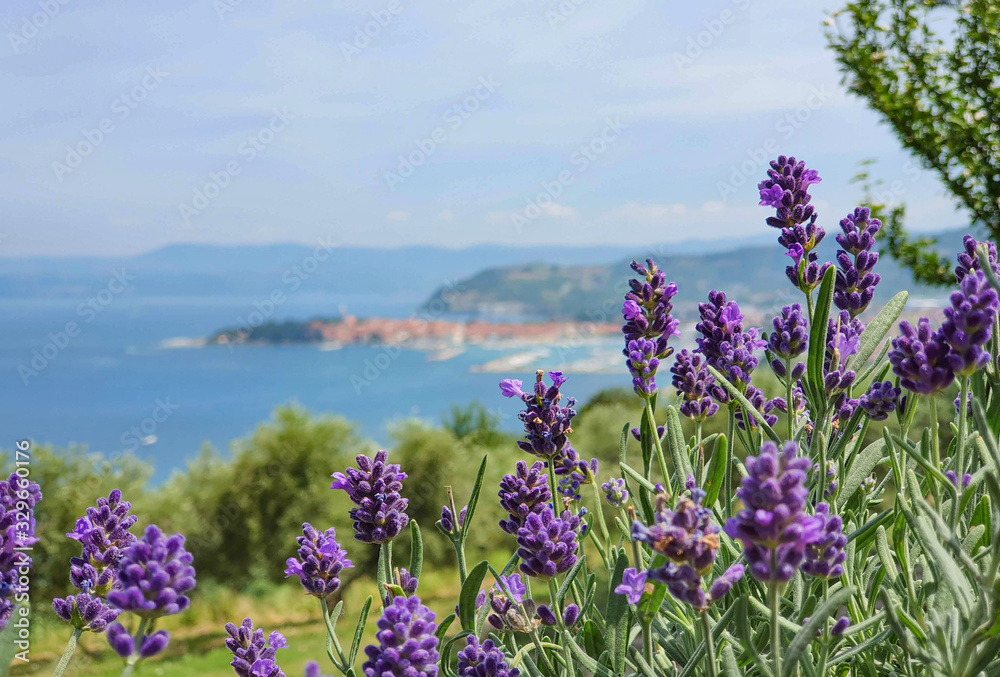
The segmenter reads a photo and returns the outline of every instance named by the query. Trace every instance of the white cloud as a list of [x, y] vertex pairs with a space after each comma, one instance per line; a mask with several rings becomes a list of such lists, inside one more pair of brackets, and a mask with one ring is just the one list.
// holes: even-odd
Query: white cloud
[[563, 205], [556, 203], [548, 203], [542, 206], [542, 212], [547, 216], [555, 218], [574, 218], [577, 214], [577, 210], [570, 206]]
[[408, 212], [395, 210], [387, 213], [386, 218], [388, 221], [396, 223], [404, 223], [409, 221], [409, 216]]

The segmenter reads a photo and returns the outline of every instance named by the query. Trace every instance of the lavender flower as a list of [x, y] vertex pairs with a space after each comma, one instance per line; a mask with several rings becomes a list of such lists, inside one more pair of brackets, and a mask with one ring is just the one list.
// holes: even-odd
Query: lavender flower
[[[979, 244], [971, 235], [966, 235], [963, 239], [964, 251], [958, 255], [958, 265], [955, 270], [956, 282], [961, 283], [968, 273], [976, 270], [980, 270], [980, 265], [976, 249]], [[996, 275], [1000, 276], [1000, 266], [997, 265], [997, 250], [994, 242], [983, 242], [987, 247], [989, 261], [991, 268]]]
[[6, 627], [13, 612], [16, 593], [25, 592], [19, 580], [25, 571], [32, 566], [32, 560], [25, 549], [39, 542], [35, 535], [36, 522], [34, 515], [36, 505], [42, 498], [39, 485], [19, 476], [15, 471], [6, 480], [0, 481], [0, 630]]
[[398, 572], [398, 584], [406, 596], [411, 596], [416, 593], [419, 583], [419, 579], [411, 574], [406, 568], [400, 568]]
[[744, 574], [744, 567], [740, 564], [733, 565], [713, 583], [707, 595], [702, 585], [702, 576], [695, 568], [688, 564], [678, 565], [671, 562], [665, 566], [650, 572], [651, 577], [664, 583], [671, 594], [677, 599], [690, 605], [697, 611], [705, 611], [711, 603], [723, 597]]
[[846, 616], [841, 616], [835, 622], [831, 630], [831, 636], [836, 637], [841, 636], [847, 629], [850, 625], [850, 619]]
[[816, 506], [816, 510], [810, 532], [814, 534], [813, 540], [809, 543], [805, 551], [805, 560], [802, 566], [803, 572], [812, 576], [822, 578], [839, 578], [844, 572], [843, 563], [846, 559], [845, 548], [847, 544], [847, 538], [843, 533], [843, 524], [840, 516], [830, 514], [829, 507], [826, 503], [821, 503]]
[[69, 596], [64, 599], [57, 598], [53, 600], [53, 609], [60, 618], [72, 624], [74, 628], [84, 631], [90, 631], [98, 634], [104, 631], [106, 627], [117, 619], [121, 611], [109, 607], [101, 597], [82, 592], [74, 596]]
[[630, 291], [626, 293], [623, 308], [624, 324], [622, 329], [626, 344], [641, 338], [655, 342], [654, 355], [661, 360], [669, 356], [671, 351], [667, 346], [667, 341], [673, 336], [679, 336], [679, 322], [671, 316], [672, 308], [671, 298], [677, 294], [677, 285], [673, 282], [667, 283], [665, 274], [651, 259], [647, 259], [645, 267], [634, 260], [631, 264], [632, 269], [646, 280], [642, 281], [634, 279], [629, 280]]
[[[769, 350], [775, 357], [771, 363], [772, 370], [779, 376], [783, 377], [787, 376], [785, 362], [793, 360], [804, 352], [808, 346], [808, 323], [799, 304], [793, 304], [782, 308], [780, 315], [774, 318], [772, 323], [774, 331], [767, 336]], [[804, 363], [799, 363], [793, 369], [790, 378], [795, 381], [801, 376], [804, 370]]]
[[419, 598], [415, 597], [397, 597], [385, 608], [382, 618], [378, 621], [376, 637], [378, 645], [367, 645], [365, 652], [368, 660], [361, 666], [366, 677], [415, 677], [419, 676], [436, 677], [438, 670], [438, 640], [435, 634], [435, 614], [422, 604]]
[[566, 408], [559, 405], [562, 396], [559, 388], [567, 381], [561, 372], [549, 372], [552, 386], [546, 387], [543, 381], [543, 371], [539, 370], [536, 374], [536, 381], [532, 393], [521, 392], [521, 382], [509, 379], [501, 382], [501, 390], [505, 397], [519, 397], [526, 405], [525, 410], [519, 413], [518, 419], [524, 424], [525, 440], [520, 440], [516, 443], [522, 450], [544, 459], [548, 459], [562, 452], [568, 444], [568, 434], [572, 431], [571, 423], [576, 411], [572, 408], [576, 403], [573, 398], [568, 398]]
[[670, 371], [673, 375], [673, 385], [677, 390], [677, 394], [682, 397], [683, 401], [680, 407], [680, 413], [696, 421], [703, 421], [717, 413], [719, 407], [709, 396], [715, 383], [715, 378], [709, 373], [701, 355], [696, 353], [692, 353], [685, 349], [678, 354]]
[[600, 486], [605, 492], [606, 501], [614, 507], [623, 507], [628, 500], [629, 494], [626, 487], [626, 481], [622, 478], [616, 478], [612, 477], [605, 483]]
[[700, 503], [705, 492], [694, 488], [691, 498], [681, 499], [675, 512], [667, 507], [667, 496], [658, 495], [653, 525], [647, 526], [638, 521], [633, 522], [631, 533], [633, 540], [643, 543], [677, 563], [691, 562], [699, 572], [707, 571], [714, 562], [719, 545], [718, 535], [719, 527], [711, 523], [711, 511]]
[[546, 506], [541, 512], [528, 514], [517, 536], [518, 549], [517, 553], [521, 560], [520, 571], [527, 575], [543, 579], [549, 579], [570, 569], [577, 562], [577, 533], [580, 527], [581, 520], [566, 510], [557, 518], [551, 507]]
[[640, 601], [645, 591], [647, 575], [647, 571], [639, 571], [634, 568], [626, 568], [623, 573], [622, 583], [617, 586], [614, 590], [615, 594], [625, 595], [629, 603], [636, 604]]
[[720, 576], [711, 584], [708, 594], [708, 601], [711, 602], [717, 601], [724, 597], [739, 580], [741, 580], [745, 572], [745, 567], [741, 564], [737, 563], [732, 565]]
[[656, 342], [648, 339], [640, 338], [628, 342], [624, 351], [627, 358], [626, 365], [633, 379], [633, 389], [636, 394], [645, 399], [649, 398], [657, 392], [657, 386], [654, 378], [659, 366], [660, 360], [655, 356]]
[[119, 576], [122, 588], [110, 591], [108, 600], [112, 606], [151, 619], [179, 613], [188, 608], [190, 601], [185, 594], [194, 588], [196, 584], [191, 554], [184, 548], [184, 536], [177, 534], [167, 537], [153, 524], [146, 528], [143, 537], [124, 550], [119, 567]]
[[[796, 288], [808, 294], [819, 285], [826, 272], [833, 264], [829, 262], [819, 263], [817, 252], [807, 250], [797, 242], [793, 242], [788, 248], [786, 255], [790, 257], [793, 263], [785, 269], [786, 276]], [[816, 231], [822, 232], [822, 228], [816, 227]]]
[[[665, 584], [673, 596], [700, 611], [705, 610], [713, 600], [720, 598], [743, 573], [742, 566], [727, 572], [714, 588], [718, 596], [706, 595], [702, 585], [702, 577], [713, 567], [720, 544], [719, 527], [711, 522], [712, 511], [701, 504], [705, 492], [695, 486], [693, 478], [689, 476], [685, 485], [692, 496], [680, 500], [676, 510], [666, 508], [666, 496], [658, 495], [654, 521], [649, 527], [636, 520], [632, 527], [632, 540], [644, 543], [669, 560], [665, 565], [649, 572], [648, 576]], [[633, 600], [642, 596], [636, 588], [639, 581], [632, 575], [631, 585], [620, 586]]]
[[809, 186], [822, 181], [816, 171], [807, 169], [804, 164], [793, 157], [780, 156], [769, 164], [768, 178], [758, 184], [761, 198], [760, 205], [776, 208], [776, 215], [765, 220], [770, 226], [781, 229], [782, 233], [778, 240], [793, 260], [793, 265], [786, 267], [786, 275], [795, 287], [808, 293], [817, 285], [829, 264], [820, 265], [814, 251], [825, 236], [825, 231], [816, 224], [816, 215], [808, 192]]
[[285, 573], [286, 578], [296, 576], [309, 595], [324, 599], [335, 592], [340, 586], [339, 575], [344, 568], [354, 568], [351, 560], [347, 559], [347, 552], [341, 548], [335, 539], [335, 530], [332, 526], [324, 532], [320, 532], [308, 523], [303, 523], [303, 536], [296, 538], [298, 546], [298, 558], [288, 558], [286, 562], [287, 567]]
[[519, 671], [508, 666], [504, 652], [496, 646], [492, 639], [487, 639], [481, 644], [475, 635], [468, 635], [466, 642], [466, 647], [458, 652], [458, 677], [518, 677]]
[[387, 543], [396, 537], [410, 523], [406, 511], [408, 499], [401, 497], [402, 481], [407, 477], [398, 464], [387, 464], [387, 452], [380, 449], [372, 460], [362, 454], [355, 457], [359, 469], [347, 468], [346, 474], [337, 472], [332, 475], [334, 479], [330, 489], [342, 489], [346, 491], [350, 499], [357, 507], [351, 509], [350, 514], [355, 532], [355, 539], [361, 542], [378, 544]]
[[936, 394], [949, 386], [955, 378], [949, 357], [950, 347], [940, 332], [931, 333], [929, 320], [921, 317], [916, 328], [904, 321], [899, 324], [901, 335], [892, 340], [892, 348], [887, 354], [894, 373], [899, 376], [901, 386], [909, 391], [920, 394]]
[[959, 486], [959, 479], [956, 472], [949, 470], [944, 473], [946, 478], [957, 488], [965, 489], [971, 482], [972, 477], [971, 474], [965, 473], [962, 477], [961, 486]]
[[[705, 357], [707, 364], [719, 371], [737, 389], [743, 391], [751, 380], [751, 373], [759, 362], [753, 353], [767, 344], [759, 337], [758, 329], [743, 330], [743, 316], [736, 302], [727, 301], [725, 293], [712, 290], [709, 294], [709, 303], [699, 303], [700, 322], [696, 324], [696, 329], [702, 336], [697, 339], [698, 349]], [[719, 386], [714, 386], [713, 395], [721, 404], [729, 401], [728, 393]]]
[[[107, 636], [111, 648], [123, 658], [128, 658], [135, 653], [136, 641], [121, 624], [115, 623], [108, 627]], [[145, 635], [140, 639], [138, 657], [143, 658], [149, 658], [163, 652], [169, 643], [169, 634], [165, 631], [161, 630], [149, 635]]]
[[273, 631], [266, 640], [262, 629], [254, 629], [252, 620], [246, 617], [240, 627], [236, 627], [232, 622], [224, 626], [227, 633], [226, 646], [233, 655], [233, 659], [230, 664], [239, 677], [285, 677], [274, 661], [278, 650], [287, 647], [287, 643], [283, 635]]
[[321, 674], [321, 668], [319, 664], [315, 662], [309, 662], [305, 668], [304, 677], [326, 677]]
[[[966, 418], [971, 420], [973, 416], [972, 395], [970, 391], [966, 396], [966, 400], [964, 409]], [[953, 403], [955, 407], [956, 417], [962, 414], [962, 408], [960, 402], [960, 396], [955, 398]]]
[[85, 516], [77, 521], [74, 531], [67, 534], [69, 538], [79, 541], [83, 547], [83, 554], [78, 563], [88, 562], [100, 569], [117, 566], [125, 549], [137, 540], [130, 530], [137, 521], [137, 516], [129, 514], [131, 503], [123, 500], [121, 490], [115, 489], [105, 498], [98, 498], [95, 507], [88, 508]]
[[[742, 542], [752, 575], [762, 582], [788, 582], [804, 559], [806, 546], [812, 542], [815, 530], [812, 521], [803, 513], [808, 495], [805, 483], [810, 464], [807, 458], [798, 457], [798, 448], [794, 442], [789, 442], [780, 452], [775, 444], [768, 442], [761, 449], [758, 457], [747, 456], [745, 463], [748, 474], [737, 494], [745, 507], [726, 523], [726, 531], [729, 536]], [[772, 568], [772, 552], [777, 560]]]
[[515, 475], [506, 475], [501, 479], [499, 495], [501, 507], [508, 513], [508, 519], [499, 522], [502, 531], [516, 536], [528, 515], [541, 512], [553, 498], [547, 483], [545, 464], [537, 460], [529, 469], [525, 461], [517, 461]]
[[553, 464], [558, 463], [553, 470], [555, 474], [562, 477], [559, 484], [559, 491], [563, 496], [576, 501], [580, 500], [579, 487], [593, 483], [599, 470], [599, 464], [596, 458], [587, 461], [580, 458], [577, 452], [571, 447], [566, 447], [559, 459], [553, 459]]
[[[443, 506], [440, 521], [440, 528], [447, 534], [452, 534], [456, 533], [455, 522], [450, 506]], [[459, 512], [458, 525], [459, 528], [464, 525], [465, 518], [468, 507], [466, 504]]]
[[882, 382], [873, 382], [866, 393], [859, 398], [859, 405], [870, 419], [878, 421], [885, 420], [891, 412], [895, 411], [898, 405], [901, 389], [894, 386], [890, 380]]
[[972, 271], [962, 279], [959, 290], [950, 296], [951, 307], [944, 309], [945, 319], [940, 332], [951, 349], [948, 357], [951, 368], [959, 376], [967, 377], [988, 363], [991, 355], [982, 348], [990, 341], [993, 324], [997, 314], [998, 300], [996, 293], [981, 271]]
[[[539, 626], [541, 622], [534, 601], [526, 597], [527, 589], [526, 585], [522, 582], [520, 573], [507, 576], [501, 575], [498, 581], [499, 588], [491, 588], [488, 595], [491, 611], [487, 619], [491, 625], [500, 630], [518, 632], [530, 632]], [[477, 607], [479, 601], [477, 596]]]
[[843, 392], [853, 384], [856, 378], [856, 372], [843, 367], [847, 359], [858, 352], [860, 345], [860, 337], [866, 326], [858, 319], [851, 317], [848, 311], [842, 311], [837, 315], [829, 319], [826, 349], [824, 359], [824, 381], [827, 392], [830, 396]]
[[870, 209], [859, 207], [839, 223], [843, 232], [835, 238], [842, 248], [837, 254], [838, 268], [833, 299], [836, 306], [842, 310], [848, 312], [852, 318], [864, 312], [872, 300], [875, 288], [880, 280], [880, 276], [872, 272], [878, 261], [879, 253], [871, 251], [876, 235], [882, 224], [878, 219], [871, 218]]
[[[768, 225], [785, 230], [789, 230], [800, 224], [813, 224], [816, 219], [813, 206], [809, 205], [811, 198], [808, 192], [809, 186], [822, 180], [816, 171], [807, 169], [804, 162], [783, 155], [770, 162], [770, 167], [767, 171], [768, 178], [758, 183], [761, 199], [760, 206], [770, 206], [777, 210], [776, 215], [767, 219]], [[818, 243], [822, 235], [817, 240], [815, 235], [807, 241]]]
[[[779, 407], [778, 401], [772, 400], [767, 400], [762, 390], [748, 384], [745, 393], [746, 398], [756, 410], [762, 413], [766, 422], [769, 426], [773, 426], [777, 421], [778, 417], [770, 412]], [[737, 424], [741, 430], [756, 429], [757, 425], [757, 421], [754, 417], [743, 411], [742, 407], [735, 412], [735, 417]]]

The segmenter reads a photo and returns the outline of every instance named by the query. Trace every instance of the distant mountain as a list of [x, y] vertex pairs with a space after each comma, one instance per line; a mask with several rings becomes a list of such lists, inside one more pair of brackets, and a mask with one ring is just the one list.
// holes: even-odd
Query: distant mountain
[[[177, 244], [132, 257], [48, 257], [0, 258], [0, 298], [78, 298], [105, 286], [114, 272], [123, 269], [136, 277], [129, 293], [141, 296], [205, 297], [210, 296], [262, 296], [290, 280], [299, 280], [295, 288], [306, 292], [387, 294], [411, 298], [415, 307], [438, 287], [447, 287], [484, 269], [546, 262], [566, 266], [609, 263], [629, 255], [633, 248], [606, 246], [499, 246], [485, 245], [459, 249], [425, 246], [390, 248], [362, 247], [334, 247], [318, 252], [326, 261], [318, 261], [317, 246], [286, 244], [251, 246], [222, 246], [199, 244]], [[673, 252], [702, 253], [727, 246], [717, 241], [692, 241], [663, 246]]]
[[[514, 315], [564, 320], [603, 321], [620, 321], [621, 298], [627, 290], [627, 280], [633, 276], [629, 263], [632, 258], [642, 258], [642, 251], [633, 256], [624, 257], [610, 264], [598, 265], [523, 264], [486, 269], [449, 287], [441, 287], [425, 303], [425, 308], [442, 307], [448, 312], [473, 316]], [[677, 282], [681, 292], [675, 298], [675, 310], [680, 317], [690, 319], [696, 316], [697, 306], [712, 289], [722, 290], [748, 308], [768, 309], [781, 304], [800, 301], [800, 294], [791, 287], [784, 272], [790, 260], [776, 241], [763, 246], [744, 246], [725, 251], [679, 254], [675, 251], [654, 258], [670, 279]], [[875, 298], [884, 300], [905, 288], [915, 297], [926, 297], [944, 300], [945, 291], [915, 284], [910, 273], [887, 256], [881, 256], [877, 270], [882, 279]], [[938, 234], [942, 252], [959, 252], [964, 229]], [[834, 237], [828, 236], [819, 250], [820, 260], [832, 260], [837, 247]]]

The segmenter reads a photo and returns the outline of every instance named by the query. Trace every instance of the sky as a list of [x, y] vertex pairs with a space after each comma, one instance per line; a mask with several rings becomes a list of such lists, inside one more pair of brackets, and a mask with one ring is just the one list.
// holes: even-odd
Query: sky
[[966, 223], [933, 175], [921, 171], [875, 114], [846, 92], [824, 37], [826, 13], [818, 3], [754, 0], [684, 3], [637, 0], [322, 0], [158, 0], [154, 3], [94, 0], [6, 0], [0, 10], [0, 90], [0, 255], [129, 255], [180, 242], [235, 244], [314, 241], [333, 232], [339, 245], [620, 244], [746, 237], [767, 231], [755, 186], [778, 153], [801, 157], [825, 179], [812, 189], [821, 221], [829, 231], [860, 200], [860, 187], [849, 183], [861, 160], [874, 158], [890, 202], [906, 202], [912, 230], [936, 230]]

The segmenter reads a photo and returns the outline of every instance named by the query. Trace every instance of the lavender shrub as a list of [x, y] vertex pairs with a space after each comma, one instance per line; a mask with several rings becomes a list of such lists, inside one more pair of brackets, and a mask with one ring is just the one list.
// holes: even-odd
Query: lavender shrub
[[[672, 391], [658, 387], [656, 376], [674, 352], [667, 342], [680, 333], [672, 304], [682, 291], [652, 259], [630, 266], [635, 275], [623, 300], [624, 372], [635, 393], [640, 426], [623, 429], [618, 467], [600, 484], [597, 464], [573, 449], [574, 400], [563, 396], [568, 381], [561, 372], [538, 372], [528, 391], [514, 377], [500, 382], [501, 395], [521, 400], [524, 437], [515, 444], [525, 455], [500, 482], [496, 495], [506, 517], [489, 527], [512, 554], [508, 560], [466, 566], [465, 543], [475, 518], [487, 459], [462, 510], [451, 493], [436, 526], [455, 547], [460, 593], [453, 612], [439, 620], [417, 595], [422, 559], [420, 528], [408, 515], [404, 470], [383, 450], [333, 478], [352, 500], [356, 548], [378, 545], [375, 594], [363, 605], [352, 643], [340, 641], [340, 574], [352, 564], [333, 534], [305, 524], [297, 543], [288, 543], [288, 573], [319, 601], [333, 671], [350, 677], [517, 677], [754, 675], [764, 677], [886, 676], [974, 677], [1000, 674], [1000, 450], [1000, 387], [996, 247], [967, 238], [958, 258], [957, 282], [939, 329], [927, 318], [896, 324], [908, 299], [903, 291], [876, 311], [879, 222], [866, 207], [854, 209], [840, 224], [836, 262], [821, 262], [817, 247], [824, 237], [810, 191], [821, 179], [799, 159], [777, 157], [760, 184], [760, 204], [775, 210], [766, 220], [791, 259], [786, 274], [797, 301], [776, 310], [769, 333], [748, 326], [737, 302], [716, 289], [700, 304], [692, 351], [683, 350], [671, 361]], [[71, 534], [84, 550], [69, 566], [76, 594], [55, 601], [55, 612], [74, 627], [74, 638], [55, 674], [62, 675], [80, 633], [107, 630], [109, 644], [126, 659], [125, 673], [166, 646], [165, 632], [151, 632], [154, 619], [186, 608], [195, 573], [180, 536], [166, 537], [152, 527], [136, 540], [127, 505], [115, 491], [92, 508]], [[268, 638], [248, 620], [226, 626], [233, 670], [241, 677], [280, 677], [284, 637], [274, 631]], [[752, 378], [762, 364], [784, 387], [783, 397], [768, 398]], [[374, 643], [360, 650], [373, 598], [382, 602]], [[720, 413], [729, 419], [725, 434], [703, 436], [704, 421]], [[6, 553], [31, 539], [6, 519]], [[956, 415], [947, 439], [937, 427], [938, 400]], [[409, 569], [394, 566], [392, 543], [409, 539]], [[914, 429], [914, 412], [921, 401], [932, 411], [930, 430]], [[123, 612], [139, 623], [132, 631], [115, 619]], [[315, 677], [324, 669], [311, 662], [304, 674]], [[637, 437], [641, 459], [628, 445]]]

